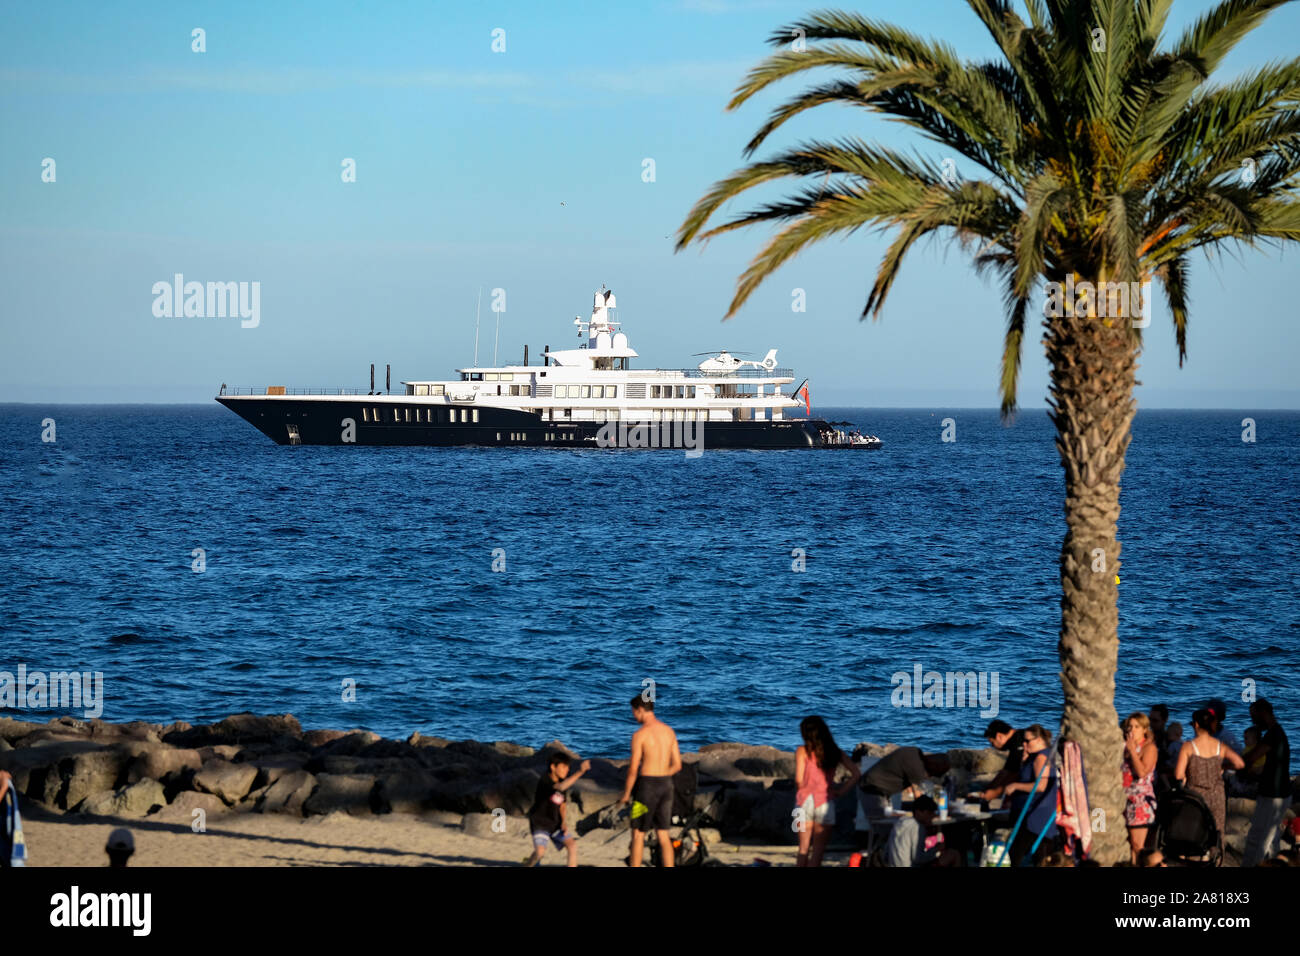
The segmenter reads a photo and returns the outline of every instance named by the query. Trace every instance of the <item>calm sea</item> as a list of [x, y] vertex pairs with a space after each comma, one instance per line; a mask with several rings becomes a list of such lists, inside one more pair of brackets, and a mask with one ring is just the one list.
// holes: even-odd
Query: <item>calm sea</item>
[[[685, 748], [723, 739], [793, 746], [802, 716], [822, 713], [839, 740], [977, 746], [986, 720], [977, 707], [894, 708], [891, 677], [900, 670], [997, 672], [999, 716], [1014, 724], [1059, 722], [1057, 556], [1063, 531], [1062, 478], [1045, 412], [1028, 411], [1009, 429], [991, 411], [816, 409], [820, 416], [853, 421], [886, 441], [881, 452], [653, 452], [279, 447], [218, 406], [0, 406], [0, 634], [0, 670], [102, 671], [105, 720], [209, 721], [240, 710], [294, 714], [307, 726], [543, 743], [556, 737], [586, 753], [621, 753], [632, 728], [624, 701], [653, 681], [661, 715], [677, 727]], [[1300, 727], [1300, 611], [1296, 591], [1300, 414], [1292, 412], [1140, 412], [1123, 484], [1119, 711], [1165, 701], [1182, 723], [1206, 696], [1225, 697], [1236, 732], [1244, 726], [1243, 681], [1274, 700], [1284, 726]], [[1242, 442], [1242, 418], [1256, 420], [1257, 442]], [[40, 441], [44, 417], [56, 420], [57, 441]], [[956, 442], [941, 442], [943, 418], [955, 419]], [[344, 701], [344, 681], [355, 681], [355, 701]], [[51, 711], [11, 715], [47, 720]]]

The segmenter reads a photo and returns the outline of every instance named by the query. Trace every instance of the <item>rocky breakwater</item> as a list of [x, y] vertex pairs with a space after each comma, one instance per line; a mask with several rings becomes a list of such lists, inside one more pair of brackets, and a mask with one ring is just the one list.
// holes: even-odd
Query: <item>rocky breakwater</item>
[[[188, 825], [200, 809], [207, 817], [231, 813], [273, 813], [312, 818], [338, 812], [354, 815], [417, 813], [483, 835], [501, 830], [502, 810], [508, 830], [526, 832], [525, 816], [551, 752], [568, 749], [556, 740], [537, 749], [506, 742], [454, 741], [415, 733], [405, 740], [386, 739], [368, 731], [304, 730], [292, 715], [264, 716], [242, 713], [209, 725], [87, 722], [62, 717], [43, 724], [0, 718], [0, 768], [9, 772], [20, 795], [50, 811], [129, 819], [143, 817]], [[723, 837], [794, 843], [794, 755], [788, 751], [737, 743], [716, 743], [682, 757], [698, 771], [697, 809], [705, 809]], [[579, 833], [616, 824], [614, 806], [621, 792], [627, 761], [592, 757], [590, 771], [572, 788], [569, 820]], [[949, 750], [960, 785], [981, 783], [1000, 767], [1003, 757], [991, 750]], [[855, 797], [847, 794], [839, 817], [851, 829]], [[866, 745], [869, 754], [880, 755], [893, 748]]]

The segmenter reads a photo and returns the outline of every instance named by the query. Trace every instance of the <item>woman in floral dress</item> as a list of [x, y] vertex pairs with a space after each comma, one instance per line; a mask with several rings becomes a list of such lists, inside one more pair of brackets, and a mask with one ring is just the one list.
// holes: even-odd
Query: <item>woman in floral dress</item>
[[1122, 765], [1123, 783], [1126, 798], [1125, 819], [1129, 834], [1131, 861], [1136, 867], [1139, 854], [1145, 845], [1149, 828], [1155, 823], [1156, 800], [1154, 782], [1158, 751], [1152, 735], [1148, 716], [1141, 712], [1134, 712], [1121, 724], [1125, 737], [1125, 751]]

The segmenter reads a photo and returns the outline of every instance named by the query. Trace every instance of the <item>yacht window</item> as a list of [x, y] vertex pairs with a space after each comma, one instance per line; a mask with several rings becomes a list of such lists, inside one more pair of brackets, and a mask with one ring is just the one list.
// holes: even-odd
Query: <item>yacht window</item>
[[483, 373], [470, 373], [469, 378], [470, 381], [483, 381]]
[[479, 410], [476, 408], [472, 410], [472, 419], [476, 424], [479, 420]]
[[499, 377], [498, 373], [485, 373], [484, 378], [485, 381], [498, 381]]
[[363, 422], [369, 422], [369, 409], [363, 406]]
[[591, 398], [591, 387], [584, 384], [581, 388], [581, 398]]
[[430, 396], [444, 396], [445, 392], [445, 385], [434, 385], [430, 387]]
[[405, 422], [410, 423], [411, 421], [411, 409], [408, 407], [404, 409], [404, 418]]
[[513, 381], [513, 373], [500, 373], [500, 381]]
[[617, 386], [606, 386], [605, 391], [605, 397], [610, 398], [617, 398]]
[[449, 409], [449, 420], [451, 423], [455, 423], [457, 419], [456, 416], [456, 409]]

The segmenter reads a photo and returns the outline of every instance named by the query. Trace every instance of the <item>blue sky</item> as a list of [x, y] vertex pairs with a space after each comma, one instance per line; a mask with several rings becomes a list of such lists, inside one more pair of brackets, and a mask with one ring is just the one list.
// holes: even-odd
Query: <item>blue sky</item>
[[[820, 5], [712, 0], [639, 4], [425, 3], [9, 3], [0, 10], [0, 401], [205, 401], [221, 384], [364, 385], [370, 362], [394, 365], [394, 379], [443, 377], [473, 358], [475, 295], [484, 289], [483, 357], [491, 357], [490, 289], [507, 290], [500, 335], [501, 361], [573, 343], [572, 321], [602, 282], [618, 292], [622, 320], [645, 365], [677, 367], [707, 349], [779, 350], [779, 360], [810, 379], [821, 404], [993, 406], [1003, 320], [998, 291], [974, 274], [960, 250], [933, 244], [913, 253], [879, 323], [857, 320], [887, 237], [862, 234], [815, 248], [777, 273], [734, 320], [720, 322], [738, 276], [766, 234], [752, 230], [676, 255], [669, 238], [699, 194], [742, 162], [741, 147], [791, 84], [730, 114], [723, 107], [745, 70], [764, 55], [771, 30]], [[1273, 247], [1194, 264], [1189, 364], [1179, 371], [1167, 313], [1158, 302], [1139, 373], [1145, 407], [1300, 407], [1293, 369], [1300, 339], [1290, 279], [1298, 252]], [[261, 282], [261, 322], [246, 330], [237, 319], [156, 318], [152, 285], [180, 272], [189, 280]], [[960, 1], [844, 4], [946, 40], [971, 58], [992, 55], [982, 29]], [[851, 134], [940, 154], [899, 126], [840, 108], [800, 119], [771, 141], [771, 149], [803, 137]], [[1224, 76], [1295, 54], [1300, 8], [1278, 12], [1228, 59]], [[1043, 408], [1047, 369], [1035, 334], [1026, 351], [1021, 406]], [[1211, 3], [1178, 0], [1169, 29], [1174, 33]], [[341, 182], [342, 159], [356, 159], [356, 183]], [[807, 313], [791, 312], [793, 289], [805, 289]], [[45, 157], [56, 160], [56, 183], [40, 180]], [[206, 30], [206, 53], [190, 49], [196, 26]], [[491, 50], [496, 28], [505, 30], [505, 53]], [[641, 179], [645, 158], [655, 161], [655, 182]]]

